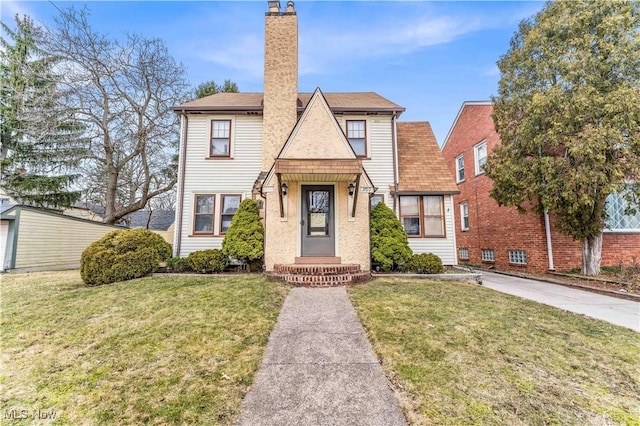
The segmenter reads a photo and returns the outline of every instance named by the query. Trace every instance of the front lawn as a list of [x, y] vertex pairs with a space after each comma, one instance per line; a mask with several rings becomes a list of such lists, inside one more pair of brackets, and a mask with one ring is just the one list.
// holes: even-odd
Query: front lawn
[[379, 279], [369, 284], [349, 288], [350, 296], [387, 374], [400, 393], [404, 410], [412, 424], [429, 424], [538, 425], [549, 424], [578, 425], [611, 424], [640, 425], [640, 334], [627, 329], [493, 291], [476, 285], [422, 280]]
[[24, 417], [23, 424], [32, 424], [35, 415], [54, 413], [57, 424], [229, 424], [238, 416], [241, 401], [252, 382], [287, 291], [286, 287], [269, 281], [260, 276], [148, 278], [98, 287], [85, 287], [77, 271], [67, 272], [3, 275], [1, 308], [2, 364], [0, 399], [3, 423], [12, 418]]

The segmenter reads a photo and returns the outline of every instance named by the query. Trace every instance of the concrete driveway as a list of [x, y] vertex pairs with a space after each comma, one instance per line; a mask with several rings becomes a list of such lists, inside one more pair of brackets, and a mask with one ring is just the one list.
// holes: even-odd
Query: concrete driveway
[[586, 291], [549, 283], [488, 272], [483, 272], [483, 286], [502, 292], [538, 302], [572, 312], [581, 314], [635, 330], [640, 332], [640, 303], [633, 301], [616, 298]]

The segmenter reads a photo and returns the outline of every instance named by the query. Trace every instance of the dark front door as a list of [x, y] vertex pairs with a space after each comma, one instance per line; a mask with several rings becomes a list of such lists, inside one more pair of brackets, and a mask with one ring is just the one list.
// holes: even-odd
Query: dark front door
[[301, 222], [302, 230], [302, 256], [310, 256], [331, 257], [335, 256], [334, 206], [333, 186], [306, 186], [302, 185], [302, 218]]

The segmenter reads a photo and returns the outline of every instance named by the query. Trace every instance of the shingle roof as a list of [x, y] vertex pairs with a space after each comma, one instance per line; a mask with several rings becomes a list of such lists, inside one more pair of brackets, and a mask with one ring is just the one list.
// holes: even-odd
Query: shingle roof
[[151, 211], [145, 210], [138, 210], [126, 216], [126, 219], [130, 228], [146, 228], [150, 213], [151, 214], [151, 218], [148, 229], [153, 230], [167, 230], [175, 220], [175, 210], [155, 210]]
[[459, 193], [457, 186], [449, 170], [441, 153], [430, 125], [428, 122], [397, 122], [397, 129], [399, 181], [398, 192], [449, 193]]
[[[194, 112], [217, 111], [263, 111], [263, 93], [223, 93], [208, 96], [173, 107], [174, 111], [190, 111]], [[334, 112], [354, 112], [358, 111], [369, 112], [402, 112], [406, 109], [373, 92], [342, 92], [338, 93], [323, 93], [329, 105]], [[298, 109], [301, 110], [305, 108], [313, 93], [299, 93], [298, 102]]]

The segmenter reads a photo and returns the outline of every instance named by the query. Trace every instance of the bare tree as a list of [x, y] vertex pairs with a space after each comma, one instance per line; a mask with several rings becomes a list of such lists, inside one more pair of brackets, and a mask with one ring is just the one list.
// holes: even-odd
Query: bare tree
[[123, 43], [93, 31], [89, 24], [86, 10], [66, 9], [56, 20], [56, 28], [50, 33], [49, 50], [63, 60], [62, 64], [67, 105], [84, 125], [90, 142], [90, 152], [83, 166], [85, 188], [91, 199], [105, 206], [105, 222], [114, 223], [130, 213], [145, 207], [151, 199], [173, 189], [177, 180], [176, 156], [179, 128], [177, 118], [170, 108], [188, 99], [188, 86], [185, 79], [185, 69], [172, 58], [162, 40], [145, 38], [138, 35], [128, 35]]

